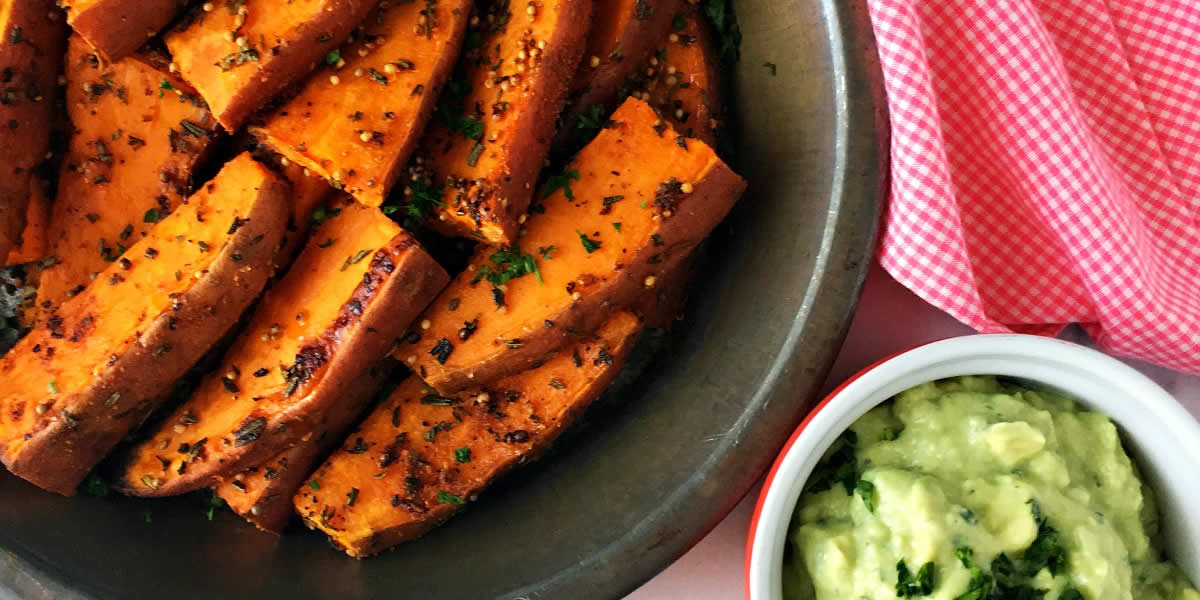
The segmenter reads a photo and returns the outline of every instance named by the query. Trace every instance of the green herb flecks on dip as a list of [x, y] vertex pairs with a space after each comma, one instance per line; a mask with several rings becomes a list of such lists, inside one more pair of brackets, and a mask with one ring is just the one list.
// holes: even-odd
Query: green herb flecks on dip
[[1157, 541], [1158, 515], [1153, 496], [1122, 447], [1115, 425], [1104, 415], [1082, 409], [1064, 396], [1002, 383], [991, 377], [963, 377], [918, 385], [866, 414], [839, 438], [810, 477], [793, 518], [783, 568], [784, 597], [789, 600], [833, 600], [923, 598], [947, 600], [1200, 600], [1178, 568], [1163, 560]]

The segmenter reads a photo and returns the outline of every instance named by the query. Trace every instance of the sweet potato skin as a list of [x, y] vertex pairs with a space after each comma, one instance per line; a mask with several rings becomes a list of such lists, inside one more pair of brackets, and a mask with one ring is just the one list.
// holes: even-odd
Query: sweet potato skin
[[[567, 172], [579, 177], [570, 183], [571, 198], [563, 187], [543, 200], [544, 213], [529, 215], [520, 250], [534, 257], [540, 276], [525, 275], [506, 282], [503, 290], [478, 275], [490, 265], [491, 248], [482, 249], [422, 317], [432, 324], [415, 343], [399, 345], [392, 356], [409, 364], [431, 387], [448, 394], [529, 368], [565, 344], [567, 331], [593, 331], [612, 311], [629, 306], [648, 287], [653, 287], [675, 258], [692, 250], [728, 212], [746, 184], [703, 143], [686, 139], [664, 125], [650, 107], [640, 100], [629, 99], [613, 115], [609, 126], [568, 165]], [[473, 323], [469, 339], [458, 333], [465, 322]]]
[[115, 61], [131, 54], [168, 24], [185, 4], [187, 0], [139, 0], [132, 2], [125, 0], [63, 0], [62, 5], [67, 11], [67, 19], [73, 30], [80, 34], [88, 43], [108, 61]]
[[339, 51], [340, 60], [320, 68], [307, 80], [300, 93], [269, 116], [264, 126], [252, 130], [282, 155], [325, 178], [370, 207], [381, 205], [417, 144], [436, 103], [438, 93], [456, 61], [471, 10], [472, 0], [444, 0], [430, 5], [419, 2], [382, 4], [369, 15], [359, 33]]
[[366, 557], [420, 536], [454, 515], [494, 480], [518, 465], [536, 458], [604, 390], [622, 366], [642, 327], [637, 318], [628, 312], [615, 313], [594, 336], [586, 336], [541, 366], [453, 397], [438, 397], [414, 377], [400, 385], [312, 476], [313, 485], [302, 486], [293, 501], [305, 524], [328, 535], [331, 543], [355, 557]]
[[314, 467], [328, 455], [362, 414], [375, 394], [397, 364], [390, 359], [385, 359], [368, 368], [362, 376], [352, 381], [341, 397], [324, 416], [324, 422], [291, 447], [266, 461], [214, 487], [215, 492], [226, 502], [229, 507], [261, 531], [279, 535], [284, 531], [293, 513], [291, 499], [300, 487], [306, 483]]
[[[156, 227], [157, 234], [137, 243], [86, 290], [62, 305], [47, 322], [24, 338], [0, 363], [0, 379], [7, 383], [0, 396], [0, 456], [12, 473], [50, 491], [70, 496], [89, 470], [155, 407], [173, 383], [225, 332], [263, 287], [286, 220], [287, 184], [244, 155], [228, 165], [183, 208]], [[158, 277], [159, 272], [179, 268], [177, 277]], [[211, 225], [201, 228], [194, 223], [201, 214]], [[211, 239], [207, 250], [198, 240]]]
[[659, 42], [665, 40], [673, 20], [684, 4], [683, 0], [618, 0], [613, 2], [595, 3], [593, 25], [588, 37], [587, 48], [570, 85], [569, 103], [560, 120], [561, 126], [552, 145], [557, 148], [570, 146], [578, 137], [577, 132], [582, 132], [578, 118], [596, 106], [605, 117], [616, 106], [618, 91], [633, 73], [645, 64]]
[[[217, 120], [229, 131], [236, 131], [251, 114], [290, 84], [300, 80], [346, 37], [375, 3], [369, 0], [294, 0], [287, 2], [272, 0], [248, 0], [243, 3], [216, 4], [212, 11], [204, 12], [198, 5], [164, 39], [183, 78], [190, 82], [207, 102]], [[247, 46], [243, 48], [235, 40], [244, 39]], [[244, 17], [244, 25], [237, 26], [238, 17]]]
[[48, 244], [55, 263], [43, 273], [37, 297], [41, 316], [78, 291], [117, 259], [123, 247], [128, 247], [148, 234], [158, 218], [164, 217], [189, 197], [191, 174], [219, 138], [218, 126], [201, 100], [182, 80], [166, 71], [166, 58], [152, 53], [137, 54], [107, 66], [79, 36], [69, 39], [66, 69], [67, 109], [74, 128], [62, 166], [48, 230]]
[[0, 220], [0, 257], [6, 257], [23, 231], [34, 169], [42, 162], [47, 149], [57, 90], [56, 81], [62, 59], [62, 45], [66, 36], [63, 16], [50, 0], [8, 0], [0, 6], [0, 69], [5, 74], [0, 83], [0, 144]]
[[211, 486], [259, 464], [291, 446], [318, 426], [346, 388], [378, 359], [383, 357], [409, 324], [450, 278], [411, 236], [373, 208], [353, 204], [313, 233], [303, 253], [257, 307], [254, 317], [225, 356], [220, 367], [205, 378], [195, 392], [150, 437], [133, 448], [122, 475], [114, 485], [133, 496], [168, 496]]
[[[480, 47], [463, 55], [471, 90], [462, 103], [465, 115], [482, 125], [480, 135], [448, 127], [444, 117], [434, 121], [421, 144], [424, 152], [430, 157], [436, 185], [443, 189], [442, 204], [431, 223], [444, 233], [479, 238], [496, 245], [511, 245], [515, 240], [520, 216], [526, 212], [554, 131], [554, 123], [566, 100], [567, 86], [583, 52], [592, 0], [549, 0], [540, 3], [532, 23], [519, 14], [507, 20], [507, 27], [488, 25], [501, 20], [496, 11], [507, 10], [508, 2], [488, 2], [490, 14], [480, 17], [482, 40]], [[519, 60], [520, 49], [524, 49], [529, 60]]]

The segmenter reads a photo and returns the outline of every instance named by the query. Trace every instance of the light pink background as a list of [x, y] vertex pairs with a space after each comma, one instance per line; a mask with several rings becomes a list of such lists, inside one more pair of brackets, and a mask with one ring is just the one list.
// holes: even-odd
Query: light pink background
[[[972, 333], [970, 329], [918, 298], [877, 267], [873, 267], [846, 343], [841, 350], [825, 386], [826, 392], [858, 370], [887, 355], [923, 342]], [[724, 599], [736, 600], [744, 598], [743, 575], [744, 546], [751, 513], [759, 491], [757, 485], [726, 519], [689, 552], [659, 575], [628, 596], [626, 600]], [[1132, 365], [1153, 378], [1171, 392], [1195, 415], [1200, 415], [1200, 377], [1180, 374], [1143, 363], [1128, 361]], [[1063, 333], [1065, 338], [1085, 344], [1087, 340], [1076, 328]]]

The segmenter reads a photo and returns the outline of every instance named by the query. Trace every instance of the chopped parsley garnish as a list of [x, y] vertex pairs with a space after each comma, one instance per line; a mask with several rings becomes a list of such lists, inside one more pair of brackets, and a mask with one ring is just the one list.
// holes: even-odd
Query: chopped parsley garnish
[[601, 242], [598, 240], [593, 240], [589, 238], [587, 234], [576, 230], [576, 232], [579, 236], [583, 247], [588, 254], [590, 254], [597, 250], [601, 247]]
[[438, 502], [444, 504], [462, 505], [466, 502], [460, 497], [440, 489], [437, 495]]
[[848, 495], [853, 493], [856, 487], [858, 479], [856, 456], [857, 436], [853, 430], [847, 430], [834, 443], [834, 449], [825, 460], [818, 464], [809, 478], [805, 493], [814, 493], [821, 492], [831, 489], [836, 483], [841, 483]]
[[878, 492], [874, 485], [869, 481], [859, 478], [855, 485], [855, 490], [862, 500], [867, 509], [871, 512], [875, 511], [878, 501]]
[[310, 218], [311, 225], [315, 227], [319, 226], [329, 218], [340, 214], [341, 210], [323, 205], [322, 205], [315, 208]]
[[718, 38], [719, 55], [724, 63], [729, 64], [736, 63], [740, 57], [740, 45], [742, 38], [740, 27], [730, 5], [729, 0], [703, 0], [703, 11], [713, 26]]
[[476, 142], [472, 147], [466, 159], [467, 166], [474, 167], [478, 164], [479, 159], [482, 154], [484, 147], [482, 143]]
[[315, 491], [320, 491], [321, 487], [318, 481], [313, 479], [308, 482], [308, 486]]
[[1057, 575], [1065, 570], [1066, 562], [1066, 555], [1059, 539], [1057, 530], [1048, 524], [1039, 504], [1035, 500], [1030, 502], [1034, 519], [1038, 526], [1038, 534], [1031, 546], [1023, 552], [1023, 560], [1026, 564], [1024, 571], [1031, 577], [1043, 568], [1048, 569], [1051, 575]]
[[385, 86], [388, 84], [388, 78], [373, 68], [369, 68], [368, 73], [370, 79]]
[[341, 58], [339, 49], [335, 49], [329, 52], [328, 52], [325, 58], [325, 63], [329, 65], [336, 65]]
[[469, 463], [471, 460], [471, 452], [469, 448], [465, 447], [461, 447], [456, 449], [454, 453], [456, 462], [461, 463]]
[[166, 91], [173, 90], [177, 89], [170, 83], [169, 79], [163, 78], [159, 85], [159, 97], [163, 97], [165, 92]]
[[574, 194], [570, 186], [571, 181], [578, 181], [580, 176], [578, 170], [571, 170], [560, 174], [550, 175], [546, 181], [542, 196], [543, 199], [547, 198], [553, 194], [557, 190], [562, 189], [567, 199], [574, 200]]
[[925, 563], [918, 571], [915, 576], [910, 572], [904, 560], [900, 560], [897, 564], [897, 576], [896, 593], [898, 597], [918, 597], [930, 595], [934, 588], [934, 564], [930, 562]]
[[212, 491], [209, 491], [206, 501], [205, 514], [207, 520], [212, 521], [217, 510], [224, 507], [226, 505], [225, 501]]
[[613, 222], [612, 225], [615, 230], [619, 233], [621, 232], [622, 228], [622, 223], [620, 222]]
[[989, 600], [994, 584], [993, 578], [974, 563], [972, 549], [964, 546], [956, 547], [955, 556], [970, 572], [970, 579], [967, 590], [955, 598], [955, 600]]
[[682, 13], [677, 13], [673, 16], [672, 23], [672, 28], [676, 30], [682, 30], [686, 28], [686, 19]]
[[143, 218], [143, 222], [148, 223], [157, 223], [160, 219], [160, 214], [157, 208], [152, 208], [145, 211]]
[[57, 394], [59, 391], [55, 380], [51, 380], [48, 385], [48, 389], [51, 394]]
[[536, 259], [532, 255], [523, 253], [519, 248], [504, 249], [502, 248], [492, 253], [489, 259], [494, 266], [486, 264], [480, 267], [472, 281], [473, 284], [485, 278], [495, 286], [503, 285], [516, 278], [532, 273], [536, 275], [539, 283], [544, 283]]

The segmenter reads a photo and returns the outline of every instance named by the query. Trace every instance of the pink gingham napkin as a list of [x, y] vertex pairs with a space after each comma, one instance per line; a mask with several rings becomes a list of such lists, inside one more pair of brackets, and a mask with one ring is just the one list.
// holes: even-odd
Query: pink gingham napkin
[[880, 262], [896, 279], [928, 301], [979, 331], [1056, 333], [1065, 323], [1082, 322], [1097, 343], [1113, 353], [1136, 357], [1187, 372], [1200, 373], [1200, 0], [867, 0], [883, 66], [891, 123], [891, 195], [880, 251]]

